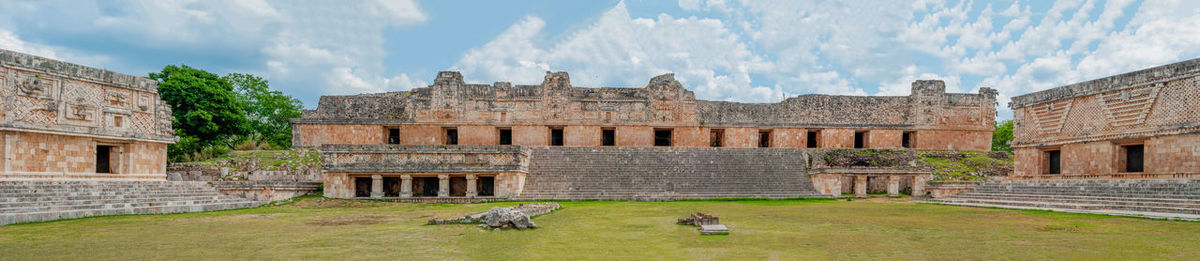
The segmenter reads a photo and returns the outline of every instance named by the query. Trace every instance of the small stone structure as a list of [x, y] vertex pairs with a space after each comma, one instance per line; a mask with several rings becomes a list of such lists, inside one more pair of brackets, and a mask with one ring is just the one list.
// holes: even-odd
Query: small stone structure
[[677, 224], [697, 226], [701, 227], [701, 235], [708, 235], [729, 234], [729, 229], [724, 225], [719, 223], [719, 218], [698, 211], [697, 213], [693, 214], [688, 217], [678, 219]]
[[514, 228], [520, 230], [538, 227], [531, 219], [531, 217], [548, 213], [561, 207], [558, 203], [550, 202], [548, 203], [541, 203], [521, 204], [516, 207], [503, 208], [499, 207], [495, 207], [483, 213], [448, 219], [439, 219], [435, 217], [429, 220], [428, 224], [432, 225], [441, 224], [460, 224], [483, 223], [481, 226], [494, 229], [501, 228]]
[[1015, 170], [1011, 179], [1200, 179], [1200, 104], [1200, 58], [1054, 88], [1014, 97], [1009, 105], [1014, 112], [1014, 134]]
[[157, 81], [6, 50], [0, 50], [0, 178], [39, 179], [144, 179], [161, 180], [165, 178], [166, 146], [176, 141], [172, 127], [171, 108], [158, 98]]

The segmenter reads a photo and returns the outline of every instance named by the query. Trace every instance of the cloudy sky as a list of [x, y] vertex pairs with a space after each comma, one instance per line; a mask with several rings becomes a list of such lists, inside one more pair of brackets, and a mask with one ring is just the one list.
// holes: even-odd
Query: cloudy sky
[[1085, 1], [756, 1], [714, 0], [649, 1], [302, 1], [243, 0], [231, 1], [24, 1], [0, 0], [0, 48], [20, 51], [135, 75], [144, 75], [170, 64], [185, 64], [218, 73], [245, 72], [265, 76], [274, 87], [296, 96], [312, 109], [320, 95], [394, 91], [426, 86], [439, 70], [461, 70], [469, 82], [509, 81], [518, 84], [539, 84], [546, 70], [569, 71], [576, 86], [643, 87], [653, 75], [671, 72], [701, 99], [770, 103], [798, 94], [907, 95], [914, 79], [942, 79], [954, 92], [974, 92], [981, 86], [1000, 90], [1000, 118], [1012, 118], [1006, 104], [1011, 96], [1123, 72], [1200, 57], [1200, 1]]

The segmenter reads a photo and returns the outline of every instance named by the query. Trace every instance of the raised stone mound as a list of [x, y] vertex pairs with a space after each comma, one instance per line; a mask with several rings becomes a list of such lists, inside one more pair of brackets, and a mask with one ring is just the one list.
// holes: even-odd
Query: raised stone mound
[[549, 202], [551, 203], [544, 203], [522, 204], [516, 207], [503, 208], [499, 207], [494, 207], [486, 212], [457, 218], [445, 219], [431, 218], [427, 224], [461, 224], [480, 223], [489, 228], [514, 228], [520, 230], [538, 227], [531, 219], [531, 217], [548, 213], [561, 207], [558, 203]]
[[0, 180], [0, 225], [108, 215], [181, 213], [219, 210], [252, 207], [265, 203], [222, 194], [204, 182], [180, 182], [137, 180]]
[[1166, 179], [1129, 179], [1125, 180], [1012, 180], [983, 182], [972, 191], [929, 201], [942, 204], [968, 206], [1047, 210], [1065, 212], [1076, 212], [1167, 219], [1200, 220], [1200, 180]]
[[576, 147], [545, 147], [531, 149], [529, 173], [525, 180], [524, 191], [516, 198], [525, 199], [544, 199], [659, 200], [725, 198], [785, 198], [821, 196], [813, 188], [806, 169], [807, 153], [801, 149], [727, 148], [641, 148], [619, 147], [598, 148]]

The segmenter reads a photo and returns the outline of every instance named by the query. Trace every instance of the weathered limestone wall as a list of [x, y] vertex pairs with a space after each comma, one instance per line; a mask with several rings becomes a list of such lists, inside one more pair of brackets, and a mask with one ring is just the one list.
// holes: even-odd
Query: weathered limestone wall
[[1154, 137], [1146, 142], [1146, 167], [1149, 172], [1158, 173], [1200, 173], [1200, 134], [1195, 133], [1189, 134]]
[[513, 145], [530, 146], [550, 146], [550, 128], [543, 126], [512, 126], [513, 134]]
[[564, 146], [579, 147], [596, 147], [602, 145], [602, 131], [601, 127], [595, 126], [567, 126], [563, 129], [564, 133]]
[[[1059, 150], [1061, 154], [1061, 177], [1113, 178], [1134, 177], [1144, 178], [1169, 177], [1199, 173], [1196, 152], [1200, 142], [1195, 133], [1200, 132], [1200, 88], [1196, 85], [1200, 77], [1200, 59], [1186, 61], [1079, 83], [1015, 97], [1010, 105], [1014, 112], [1015, 127], [1013, 144], [1016, 154], [1015, 176], [1019, 178], [1056, 178], [1050, 175], [1042, 175], [1050, 167], [1045, 151]], [[1125, 145], [1145, 145], [1144, 172], [1124, 173], [1124, 149]]]
[[[106, 142], [84, 137], [20, 132], [4, 132], [3, 136], [4, 158], [0, 177], [30, 178], [165, 178], [166, 144], [145, 142]], [[96, 173], [96, 145], [113, 146], [109, 163], [112, 168], [112, 173]]]
[[867, 145], [868, 148], [898, 148], [902, 147], [902, 137], [903, 131], [899, 130], [872, 130], [867, 133], [868, 144]]
[[916, 150], [943, 150], [976, 151], [989, 151], [991, 146], [992, 131], [953, 131], [931, 130], [916, 131]]
[[851, 129], [824, 129], [819, 132], [818, 146], [822, 148], [854, 148], [854, 138], [855, 130]]
[[297, 124], [293, 126], [294, 129], [293, 133], [298, 135], [293, 135], [294, 144], [300, 146], [311, 146], [336, 142], [336, 144], [380, 144], [386, 142], [386, 129], [381, 126], [373, 125], [345, 124], [315, 125], [317, 124]]
[[654, 131], [653, 127], [633, 126], [617, 126], [615, 132], [616, 138], [615, 142], [618, 147], [652, 147], [654, 144]]
[[478, 125], [457, 126], [458, 144], [465, 145], [493, 145], [499, 143], [499, 138], [498, 129], [492, 126]]

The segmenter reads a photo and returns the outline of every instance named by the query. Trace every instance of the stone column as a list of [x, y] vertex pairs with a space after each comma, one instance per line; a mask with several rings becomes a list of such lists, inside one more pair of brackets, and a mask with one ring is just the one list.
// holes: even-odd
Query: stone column
[[403, 198], [408, 198], [412, 196], [412, 179], [411, 175], [402, 175], [401, 178], [401, 186], [400, 197]]
[[855, 182], [854, 186], [854, 190], [855, 196], [860, 197], [865, 197], [867, 194], [867, 187], [868, 181], [867, 183], [868, 176], [864, 175], [856, 175], [854, 181]]
[[438, 197], [448, 197], [449, 195], [449, 188], [450, 184], [449, 175], [447, 174], [439, 174], [438, 176], [439, 180], [439, 184]]
[[477, 195], [477, 188], [476, 190], [477, 182], [477, 176], [473, 174], [470, 174], [466, 176], [466, 178], [467, 184], [465, 196], [468, 197], [476, 197]]
[[913, 177], [912, 191], [913, 197], [921, 196], [925, 196], [927, 183], [931, 175], [917, 175]]
[[381, 175], [372, 175], [372, 184], [370, 198], [383, 198], [383, 179]]
[[887, 192], [889, 197], [899, 197], [899, 187], [900, 176], [895, 175], [891, 175], [887, 177]]

